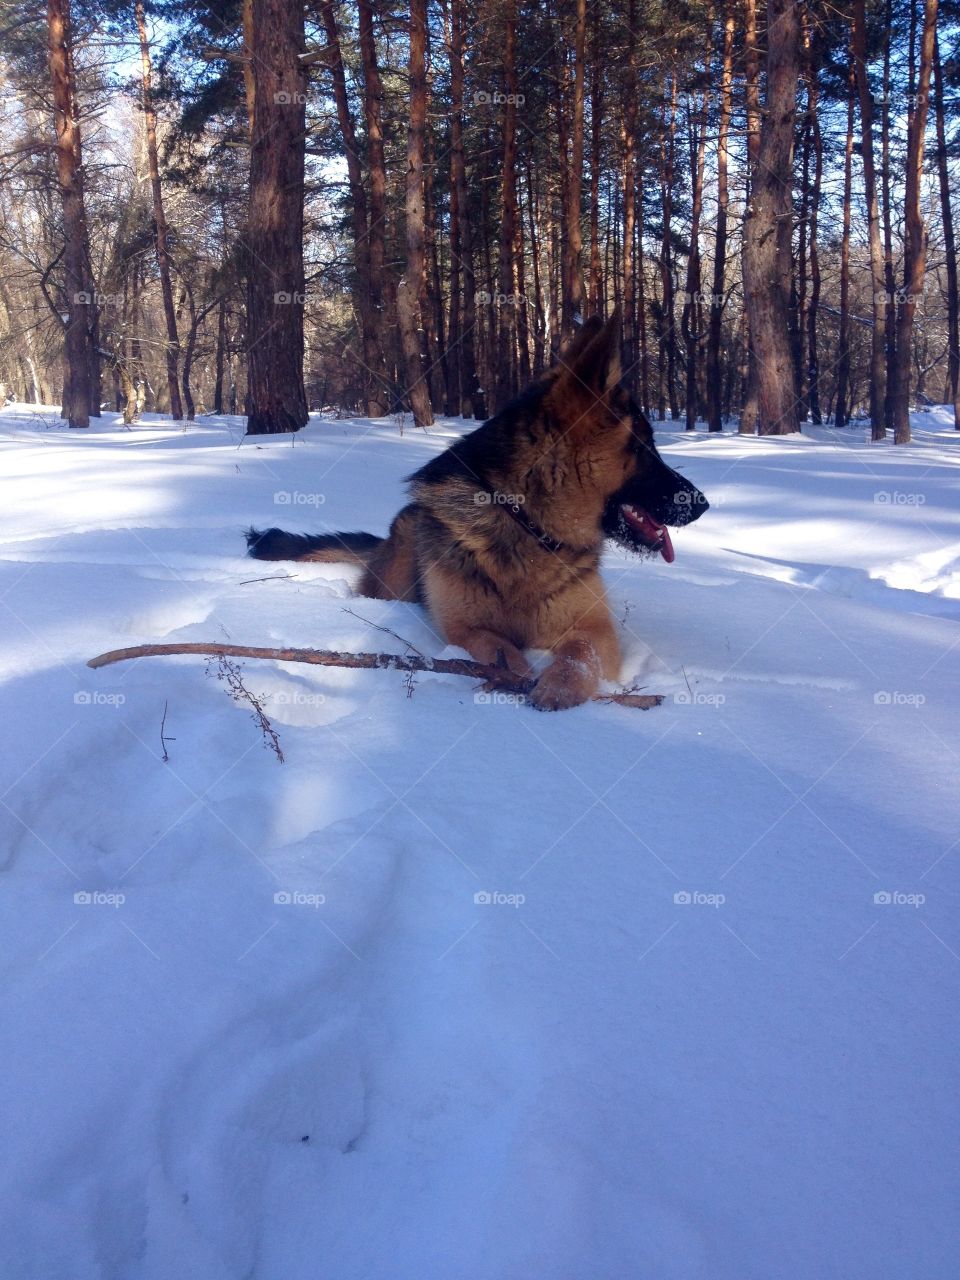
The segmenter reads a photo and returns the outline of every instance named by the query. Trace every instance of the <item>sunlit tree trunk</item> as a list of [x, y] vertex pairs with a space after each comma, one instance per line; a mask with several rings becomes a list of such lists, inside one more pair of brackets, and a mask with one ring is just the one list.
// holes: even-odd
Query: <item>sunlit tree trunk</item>
[[919, 54], [919, 72], [908, 118], [906, 177], [903, 292], [898, 306], [897, 327], [895, 398], [893, 406], [895, 444], [909, 443], [911, 436], [909, 412], [911, 361], [914, 317], [918, 300], [922, 293], [925, 273], [926, 231], [920, 203], [925, 137], [938, 4], [936, 0], [925, 0]]
[[948, 367], [945, 397], [953, 406], [956, 430], [960, 430], [960, 297], [958, 293], [958, 274], [957, 251], [951, 197], [946, 134], [943, 75], [938, 36], [936, 37], [934, 56], [935, 84], [934, 98], [937, 142], [937, 161], [944, 240], [945, 266], [947, 285]]
[[732, 0], [723, 0], [723, 43], [720, 94], [720, 113], [717, 142], [717, 216], [714, 249], [714, 267], [711, 297], [706, 361], [707, 367], [706, 379], [708, 426], [711, 432], [722, 431], [722, 385], [720, 355], [726, 276], [727, 230], [729, 198], [728, 183], [728, 143], [732, 104], [734, 16]]
[[76, 117], [72, 62], [70, 54], [71, 26], [69, 0], [48, 0], [49, 65], [55, 114], [57, 174], [62, 205], [64, 241], [63, 259], [67, 315], [64, 323], [65, 371], [61, 413], [71, 427], [88, 428], [93, 390], [91, 372], [97, 354], [93, 349], [90, 315], [94, 302], [89, 286], [89, 246], [81, 166], [79, 162], [79, 125]]
[[854, 137], [855, 72], [851, 55], [848, 83], [846, 137], [845, 141], [841, 249], [838, 351], [834, 422], [837, 427], [844, 427], [849, 418], [848, 401], [850, 372], [849, 311], [851, 210], [852, 184], [852, 161]]
[[175, 421], [183, 418], [183, 410], [178, 382], [179, 374], [180, 346], [173, 297], [167, 223], [165, 214], [159, 165], [157, 134], [157, 117], [153, 102], [151, 53], [142, 0], [136, 0], [135, 11], [141, 57], [142, 103], [145, 127], [147, 160], [152, 192], [155, 248], [166, 329], [166, 342], [164, 351], [171, 416]]
[[879, 441], [885, 437], [884, 408], [886, 377], [885, 323], [888, 292], [885, 275], [875, 168], [873, 136], [873, 102], [867, 72], [865, 0], [853, 0], [852, 46], [860, 109], [861, 129], [861, 149], [868, 220], [868, 233], [872, 280], [872, 302], [873, 320], [869, 385], [872, 438]]
[[501, 214], [499, 228], [498, 265], [498, 325], [496, 409], [501, 408], [516, 392], [516, 314], [520, 301], [516, 296], [516, 276], [514, 258], [517, 227], [517, 188], [516, 184], [517, 114], [516, 26], [517, 20], [515, 0], [504, 0], [503, 11], [504, 28], [503, 63], [506, 93], [502, 121]]
[[582, 317], [583, 301], [581, 206], [584, 145], [584, 100], [586, 20], [586, 0], [573, 0], [575, 11], [573, 43], [574, 65], [570, 125], [570, 159], [566, 169], [565, 196], [565, 230], [562, 253], [562, 333], [565, 338], [571, 335], [578, 319]]
[[387, 413], [386, 372], [381, 333], [383, 314], [374, 307], [371, 288], [370, 267], [370, 245], [366, 194], [356, 130], [347, 92], [346, 77], [333, 0], [323, 0], [321, 11], [328, 51], [328, 62], [332, 78], [334, 99], [347, 167], [354, 248], [354, 264], [356, 276], [356, 304], [360, 322], [363, 357], [362, 381], [364, 386], [365, 412], [369, 417], [380, 417]]
[[[756, 0], [745, 0], [745, 45], [744, 49], [746, 122], [747, 128], [747, 177], [748, 199], [755, 180], [759, 156], [761, 120], [760, 105], [760, 62], [757, 29]], [[742, 325], [744, 348], [742, 356], [742, 403], [739, 430], [740, 434], [754, 434], [757, 430], [759, 410], [756, 358], [754, 351], [749, 310], [744, 302]], [[746, 243], [744, 238], [742, 252], [742, 271], [745, 276]]]
[[308, 415], [303, 377], [305, 292], [303, 246], [305, 131], [304, 13], [301, 7], [286, 0], [253, 0], [254, 47], [259, 51], [253, 61], [254, 89], [254, 124], [251, 145], [249, 216], [245, 240], [247, 279], [247, 306], [248, 434], [295, 432], [307, 423]]
[[397, 304], [409, 400], [416, 426], [431, 426], [433, 418], [429, 389], [424, 370], [421, 314], [424, 272], [424, 135], [426, 120], [426, 0], [411, 0], [409, 52], [410, 99], [407, 141], [407, 167], [405, 192], [406, 270], [397, 290]]
[[699, 239], [702, 210], [706, 147], [707, 92], [704, 88], [696, 120], [691, 122], [692, 133], [690, 150], [693, 164], [691, 226], [686, 281], [686, 295], [682, 312], [681, 324], [686, 350], [685, 430], [694, 430], [698, 406], [698, 359], [701, 343], [700, 325], [701, 261]]
[[792, 176], [796, 97], [800, 64], [800, 27], [797, 6], [790, 0], [767, 0], [767, 90], [756, 173], [744, 227], [744, 291], [750, 318], [751, 337], [757, 362], [758, 427], [761, 434], [786, 434], [799, 430], [797, 397], [789, 332], [789, 302], [791, 258]]

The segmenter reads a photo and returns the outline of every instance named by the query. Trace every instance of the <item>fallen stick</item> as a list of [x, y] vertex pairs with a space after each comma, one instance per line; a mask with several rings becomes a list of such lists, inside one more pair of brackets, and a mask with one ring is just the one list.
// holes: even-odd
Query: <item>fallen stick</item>
[[[417, 654], [355, 653], [294, 648], [266, 648], [213, 642], [202, 643], [146, 644], [106, 652], [90, 660], [86, 665], [95, 669], [123, 661], [156, 656], [188, 655], [241, 657], [354, 669], [395, 670], [410, 673], [434, 673], [458, 675], [484, 681], [492, 690], [524, 696], [531, 692], [536, 681], [523, 678], [503, 667], [460, 658], [432, 658]], [[663, 696], [626, 691], [621, 693], [595, 695], [592, 700], [648, 710], [663, 703]]]

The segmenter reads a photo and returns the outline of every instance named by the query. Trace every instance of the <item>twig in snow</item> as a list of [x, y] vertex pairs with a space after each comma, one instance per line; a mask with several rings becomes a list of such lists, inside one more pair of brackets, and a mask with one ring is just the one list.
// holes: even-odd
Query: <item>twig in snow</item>
[[261, 732], [266, 746], [273, 751], [280, 763], [285, 761], [278, 736], [267, 716], [262, 704], [256, 695], [247, 689], [243, 682], [241, 668], [235, 663], [230, 662], [227, 656], [222, 652], [218, 654], [209, 654], [207, 660], [207, 675], [211, 674], [214, 657], [217, 661], [216, 678], [226, 684], [227, 690], [233, 701], [246, 704], [250, 707], [254, 720]]
[[254, 583], [258, 583], [271, 580], [294, 579], [299, 576], [295, 574], [275, 574], [248, 580], [243, 580], [238, 585], [248, 585]]
[[[518, 676], [505, 667], [481, 663], [471, 659], [422, 657], [414, 654], [355, 653], [293, 648], [269, 648], [216, 643], [185, 643], [141, 645], [106, 652], [90, 660], [86, 665], [95, 669], [121, 661], [150, 656], [168, 656], [196, 654], [206, 657], [232, 656], [353, 669], [372, 669], [459, 675], [484, 681], [488, 688], [525, 696], [532, 691], [536, 680]], [[647, 710], [663, 703], [663, 694], [645, 694], [629, 690], [618, 693], [595, 695], [592, 700]]]
[[162, 750], [162, 758], [163, 762], [169, 762], [169, 756], [166, 747], [168, 741], [176, 741], [175, 738], [166, 736], [164, 733], [168, 707], [167, 701], [165, 699], [160, 729], [160, 738]]
[[365, 618], [350, 608], [344, 607], [343, 611], [347, 613], [375, 629], [391, 636], [411, 650], [420, 657], [426, 657], [423, 653], [409, 641], [391, 629], [382, 625], [373, 623], [371, 620]]

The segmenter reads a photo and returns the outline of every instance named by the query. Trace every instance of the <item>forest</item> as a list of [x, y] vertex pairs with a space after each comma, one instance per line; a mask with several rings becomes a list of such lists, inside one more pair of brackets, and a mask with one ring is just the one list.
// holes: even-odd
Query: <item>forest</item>
[[437, 413], [484, 420], [547, 367], [584, 316], [621, 309], [625, 381], [651, 419], [684, 419], [687, 429], [787, 435], [805, 424], [868, 421], [874, 439], [910, 440], [910, 407], [950, 403], [960, 429], [960, 337], [956, 238], [960, 9], [954, 0], [768, 0], [566, 0], [412, 0], [407, 8], [376, 0], [213, 0], [49, 0], [45, 16], [18, 0], [0, 4], [0, 395], [11, 401], [61, 405], [71, 426], [83, 427], [106, 406], [132, 423], [146, 410], [185, 419], [227, 412], [247, 415], [249, 433], [295, 432], [321, 409], [430, 424]]

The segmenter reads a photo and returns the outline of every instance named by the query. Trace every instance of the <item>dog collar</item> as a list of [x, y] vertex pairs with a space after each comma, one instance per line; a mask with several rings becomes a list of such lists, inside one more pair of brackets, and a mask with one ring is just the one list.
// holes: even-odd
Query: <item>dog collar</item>
[[563, 541], [553, 538], [538, 526], [531, 518], [526, 515], [518, 503], [503, 503], [499, 505], [529, 534], [546, 550], [556, 554], [568, 547]]

